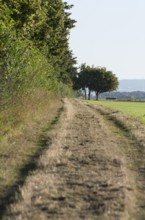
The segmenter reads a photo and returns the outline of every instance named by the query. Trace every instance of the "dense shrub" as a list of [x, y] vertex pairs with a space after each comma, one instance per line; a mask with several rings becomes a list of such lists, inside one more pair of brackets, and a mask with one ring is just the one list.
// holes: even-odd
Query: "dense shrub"
[[69, 30], [74, 26], [74, 21], [69, 18], [70, 14], [65, 11], [72, 8], [60, 0], [54, 1], [34, 1], [8, 0], [4, 1], [0, 0], [0, 100], [1, 108], [4, 106], [15, 103], [18, 98], [33, 92], [38, 88], [45, 88], [52, 91], [64, 93], [71, 84], [71, 74], [75, 74], [75, 70], [74, 66], [75, 62], [71, 51], [69, 50], [68, 41]]

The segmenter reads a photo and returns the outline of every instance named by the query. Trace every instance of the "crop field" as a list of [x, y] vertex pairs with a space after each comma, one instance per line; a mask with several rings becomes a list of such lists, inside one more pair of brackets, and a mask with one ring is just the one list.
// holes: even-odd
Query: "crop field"
[[127, 101], [110, 101], [112, 100], [108, 101], [109, 100], [94, 101], [90, 100], [92, 101], [87, 101], [92, 104], [105, 106], [111, 108], [121, 111], [125, 113], [138, 119], [142, 122], [145, 123], [145, 102], [133, 101], [135, 102]]

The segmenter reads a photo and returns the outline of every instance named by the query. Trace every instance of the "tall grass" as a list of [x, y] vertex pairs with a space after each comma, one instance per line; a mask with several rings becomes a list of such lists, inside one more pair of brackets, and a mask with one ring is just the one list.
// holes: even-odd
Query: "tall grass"
[[[61, 97], [53, 93], [47, 92], [44, 90], [37, 90], [28, 97], [23, 97], [16, 105], [10, 106], [2, 111], [1, 110], [0, 117], [1, 115], [0, 122], [1, 126], [0, 135], [0, 181], [0, 208], [5, 203], [7, 203], [7, 200], [12, 192], [10, 187], [17, 186], [21, 182], [24, 176], [28, 173], [30, 166], [27, 166], [27, 169], [25, 170], [25, 174], [21, 172], [26, 166], [26, 165], [34, 163], [35, 157], [33, 156], [39, 155], [43, 148], [48, 147], [49, 141], [49, 137], [47, 133], [47, 129], [51, 128], [51, 124], [55, 117], [57, 117], [58, 112], [62, 107]], [[45, 131], [45, 139], [47, 140], [43, 146], [39, 143], [41, 142], [40, 137], [44, 136]]]

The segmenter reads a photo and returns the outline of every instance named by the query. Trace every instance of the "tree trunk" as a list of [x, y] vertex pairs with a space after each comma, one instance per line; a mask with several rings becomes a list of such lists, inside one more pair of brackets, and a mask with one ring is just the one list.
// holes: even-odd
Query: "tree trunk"
[[86, 88], [84, 90], [85, 95], [85, 99], [87, 99]]
[[89, 90], [88, 96], [88, 100], [90, 100], [91, 92], [91, 90]]
[[96, 91], [96, 99], [98, 102], [99, 96], [99, 92]]

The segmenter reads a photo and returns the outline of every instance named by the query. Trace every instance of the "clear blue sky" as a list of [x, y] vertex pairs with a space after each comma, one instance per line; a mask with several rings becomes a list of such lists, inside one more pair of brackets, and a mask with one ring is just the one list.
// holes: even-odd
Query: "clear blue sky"
[[71, 32], [70, 39], [70, 47], [73, 51], [74, 55], [77, 57], [78, 65], [85, 62], [89, 65], [101, 66], [105, 67], [109, 70], [116, 74], [119, 79], [145, 79], [145, 0], [66, 0], [69, 4], [73, 4], [74, 6], [71, 10], [72, 15], [70, 16], [77, 21], [76, 26]]

